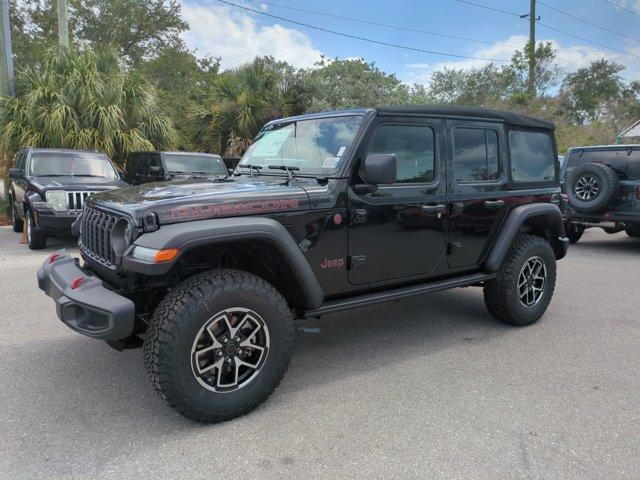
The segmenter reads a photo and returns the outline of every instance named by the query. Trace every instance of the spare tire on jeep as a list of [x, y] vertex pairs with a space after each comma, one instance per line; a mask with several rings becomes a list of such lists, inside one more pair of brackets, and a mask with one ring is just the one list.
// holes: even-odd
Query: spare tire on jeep
[[619, 191], [619, 181], [617, 175], [609, 166], [599, 163], [587, 163], [578, 166], [570, 172], [567, 178], [566, 186], [570, 204], [579, 212], [584, 213], [591, 213], [599, 211], [605, 208], [615, 200]]

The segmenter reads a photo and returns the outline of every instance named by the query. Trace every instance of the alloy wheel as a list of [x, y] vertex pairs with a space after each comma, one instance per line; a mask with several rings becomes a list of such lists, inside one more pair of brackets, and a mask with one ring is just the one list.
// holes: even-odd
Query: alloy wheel
[[585, 201], [589, 201], [595, 199], [599, 195], [600, 191], [600, 186], [598, 180], [598, 178], [592, 175], [582, 175], [576, 182], [574, 187], [574, 191], [577, 197], [581, 200]]
[[532, 307], [539, 302], [543, 295], [546, 282], [546, 267], [543, 260], [540, 257], [536, 256], [528, 259], [521, 268], [518, 278], [518, 293], [520, 302], [526, 307]]
[[269, 351], [269, 331], [263, 319], [254, 311], [239, 306], [221, 311], [207, 320], [196, 336], [191, 349], [191, 363], [193, 375], [204, 388], [219, 393], [232, 392], [244, 387], [254, 380], [264, 365]]

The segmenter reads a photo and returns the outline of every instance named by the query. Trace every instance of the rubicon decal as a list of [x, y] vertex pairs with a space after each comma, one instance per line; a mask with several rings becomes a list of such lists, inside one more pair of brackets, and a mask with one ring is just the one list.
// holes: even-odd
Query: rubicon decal
[[172, 220], [180, 220], [200, 218], [211, 218], [240, 215], [282, 211], [295, 209], [300, 207], [300, 201], [296, 198], [287, 198], [285, 199], [274, 199], [222, 204], [212, 204], [190, 205], [173, 208], [170, 212]]

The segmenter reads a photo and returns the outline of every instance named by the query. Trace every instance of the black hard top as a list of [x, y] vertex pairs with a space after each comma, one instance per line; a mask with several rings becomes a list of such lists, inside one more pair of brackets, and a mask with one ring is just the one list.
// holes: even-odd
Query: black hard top
[[540, 128], [553, 130], [555, 124], [535, 118], [519, 114], [514, 112], [453, 105], [407, 105], [405, 106], [388, 106], [376, 108], [378, 114], [409, 114], [436, 115], [462, 117], [471, 117], [483, 119], [498, 120], [513, 125], [535, 128]]
[[553, 130], [555, 124], [513, 112], [471, 107], [452, 105], [406, 105], [404, 106], [388, 106], [365, 109], [364, 108], [310, 113], [269, 122], [271, 124], [287, 121], [292, 121], [337, 116], [358, 114], [363, 115], [376, 112], [381, 115], [397, 114], [402, 115], [427, 115], [446, 116], [462, 118], [472, 118], [480, 120], [500, 121], [510, 125], [533, 128]]

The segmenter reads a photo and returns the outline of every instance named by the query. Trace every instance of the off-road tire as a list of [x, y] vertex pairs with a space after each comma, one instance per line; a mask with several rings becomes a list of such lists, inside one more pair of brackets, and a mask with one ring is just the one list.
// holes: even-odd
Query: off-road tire
[[22, 233], [24, 226], [24, 221], [19, 216], [17, 212], [12, 198], [10, 201], [10, 211], [11, 215], [12, 227], [13, 231], [17, 233]]
[[[147, 338], [144, 343], [144, 358], [147, 371], [153, 384], [170, 406], [189, 419], [204, 423], [213, 423], [230, 420], [251, 411], [264, 402], [280, 383], [288, 367], [292, 354], [294, 335], [292, 312], [283, 296], [270, 284], [257, 276], [239, 270], [221, 269], [200, 273], [186, 280], [169, 292], [156, 308], [149, 325]], [[259, 314], [268, 328], [270, 341], [269, 351], [264, 364], [254, 379], [244, 387], [230, 392], [216, 392], [206, 389], [195, 378], [191, 364], [191, 348], [196, 336], [205, 323], [216, 313], [226, 309], [239, 306], [250, 309]]]
[[586, 228], [582, 225], [573, 223], [569, 223], [571, 224], [566, 225], [565, 229], [566, 231], [566, 235], [569, 240], [570, 244], [574, 244], [578, 242], [581, 238]]
[[[503, 262], [496, 278], [487, 282], [484, 287], [484, 298], [486, 306], [493, 316], [505, 323], [516, 326], [526, 326], [535, 323], [545, 312], [552, 298], [556, 279], [556, 259], [552, 248], [546, 240], [538, 236], [527, 234], [521, 234], [515, 240], [509, 250]], [[526, 262], [533, 257], [539, 257], [543, 262], [546, 269], [546, 282], [540, 299], [535, 305], [528, 307], [521, 302], [518, 293], [518, 281], [521, 270]]]
[[625, 229], [626, 234], [630, 237], [635, 238], [640, 238], [640, 226], [636, 225], [627, 225]]
[[47, 236], [44, 234], [35, 230], [35, 221], [32, 214], [31, 210], [27, 209], [25, 213], [26, 223], [25, 228], [27, 228], [27, 244], [30, 250], [36, 250], [45, 249], [47, 241]]
[[[609, 166], [601, 163], [585, 163], [574, 168], [567, 177], [566, 188], [570, 205], [577, 211], [583, 213], [591, 213], [603, 210], [618, 198], [620, 188], [618, 176]], [[591, 199], [587, 200], [579, 198], [576, 189], [579, 181], [584, 178], [592, 178], [596, 179], [598, 186], [598, 192], [596, 196]]]

